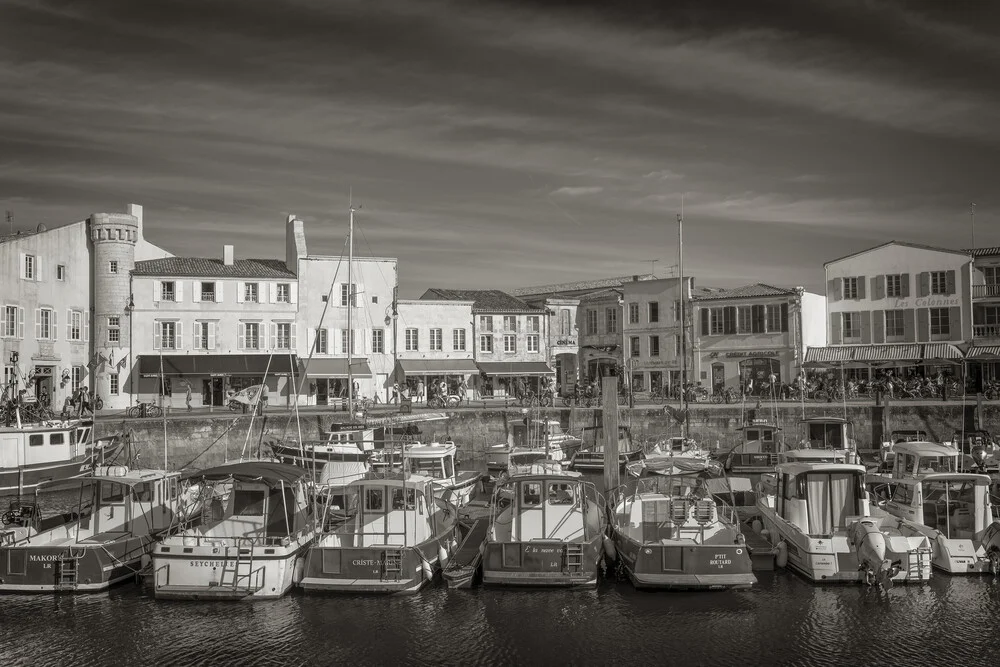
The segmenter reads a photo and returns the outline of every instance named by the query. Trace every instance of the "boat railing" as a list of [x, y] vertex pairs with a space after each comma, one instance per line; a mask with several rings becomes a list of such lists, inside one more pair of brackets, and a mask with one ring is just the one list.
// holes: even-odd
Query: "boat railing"
[[[259, 591], [264, 585], [264, 578], [266, 571], [266, 565], [261, 565], [245, 574], [237, 574], [234, 579], [233, 588], [238, 589], [244, 588], [249, 592]], [[240, 582], [246, 579], [246, 587], [241, 587]]]
[[[293, 534], [285, 536], [270, 536], [256, 535], [234, 536], [220, 536], [200, 534], [192, 535], [181, 535], [182, 546], [193, 546], [197, 547], [222, 544], [227, 546], [246, 545], [252, 548], [263, 547], [286, 547], [306, 534], [311, 529], [302, 529]], [[189, 543], [193, 539], [195, 544]]]

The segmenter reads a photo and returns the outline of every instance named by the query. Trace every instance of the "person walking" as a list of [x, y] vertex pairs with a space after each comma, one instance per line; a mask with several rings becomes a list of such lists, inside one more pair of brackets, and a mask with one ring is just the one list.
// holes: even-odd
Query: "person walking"
[[192, 411], [191, 401], [192, 397], [192, 390], [190, 382], [185, 382], [185, 398], [187, 411]]
[[400, 387], [398, 382], [394, 382], [391, 395], [390, 402], [394, 404], [398, 402], [400, 397]]
[[422, 378], [418, 380], [417, 387], [417, 391], [416, 402], [423, 402], [425, 395], [425, 391], [426, 387]]
[[459, 397], [459, 404], [467, 403], [467, 393], [468, 389], [465, 376], [461, 376], [457, 388], [457, 393]]

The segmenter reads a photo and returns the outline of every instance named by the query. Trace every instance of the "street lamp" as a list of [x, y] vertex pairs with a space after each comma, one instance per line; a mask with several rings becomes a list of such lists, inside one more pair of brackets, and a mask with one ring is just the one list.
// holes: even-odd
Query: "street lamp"
[[124, 307], [124, 310], [129, 320], [129, 342], [128, 355], [129, 359], [128, 363], [129, 373], [129, 403], [132, 407], [135, 394], [135, 388], [133, 384], [132, 355], [133, 333], [133, 312], [135, 308], [133, 295], [131, 292]]

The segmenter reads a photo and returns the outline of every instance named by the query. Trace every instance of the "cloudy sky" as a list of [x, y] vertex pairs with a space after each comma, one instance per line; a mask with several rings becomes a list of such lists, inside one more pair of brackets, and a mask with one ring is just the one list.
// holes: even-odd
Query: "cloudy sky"
[[652, 258], [660, 275], [676, 262], [676, 215], [684, 201], [686, 271], [703, 284], [726, 286], [759, 281], [822, 290], [822, 262], [892, 238], [953, 247], [971, 244], [970, 203], [975, 201], [977, 245], [1000, 245], [1000, 41], [1000, 2], [877, 2], [873, 0], [635, 1], [242, 0], [238, 1], [3, 0], [0, 15], [0, 208], [12, 210], [21, 228], [65, 223], [133, 202], [145, 205], [147, 238], [181, 255], [215, 256], [228, 241], [242, 258], [283, 256], [283, 220], [290, 211], [306, 219], [310, 252], [339, 255], [346, 230], [349, 190], [361, 205], [358, 252], [399, 257], [403, 296], [417, 296], [428, 286], [505, 287], [647, 272]]

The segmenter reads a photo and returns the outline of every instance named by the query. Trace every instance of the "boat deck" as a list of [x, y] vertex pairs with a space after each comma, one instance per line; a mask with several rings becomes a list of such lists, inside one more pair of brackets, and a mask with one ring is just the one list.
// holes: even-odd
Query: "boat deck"
[[480, 518], [474, 523], [453, 557], [451, 562], [457, 568], [474, 566], [481, 557], [481, 548], [486, 539], [487, 534], [489, 527], [489, 521], [485, 518]]
[[744, 525], [744, 530], [743, 535], [751, 555], [752, 567], [753, 571], [773, 571], [775, 568], [775, 559], [772, 545], [763, 537], [758, 533]]

